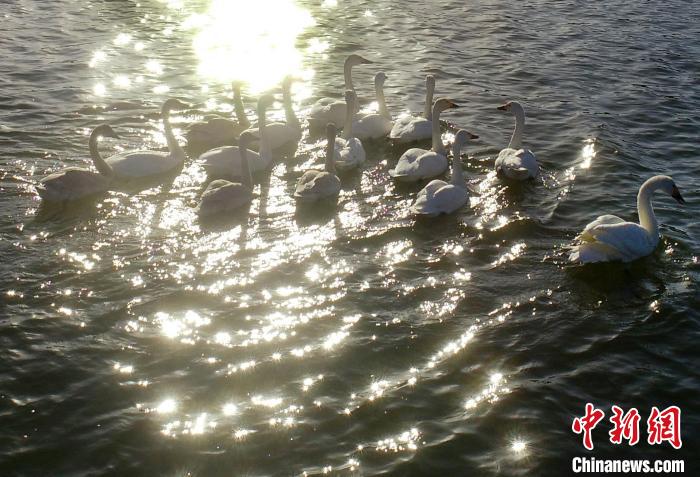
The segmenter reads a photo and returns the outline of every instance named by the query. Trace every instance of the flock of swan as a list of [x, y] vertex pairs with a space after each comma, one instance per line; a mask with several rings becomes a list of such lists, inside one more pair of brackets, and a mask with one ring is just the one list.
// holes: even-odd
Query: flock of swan
[[[345, 91], [343, 99], [321, 98], [311, 108], [306, 119], [310, 129], [325, 129], [327, 142], [323, 169], [306, 170], [299, 179], [293, 197], [300, 202], [335, 202], [342, 188], [338, 174], [362, 167], [367, 157], [362, 141], [388, 139], [395, 144], [415, 145], [424, 141], [432, 141], [430, 149], [411, 147], [404, 152], [389, 174], [397, 182], [429, 181], [417, 194], [409, 211], [416, 216], [431, 217], [455, 212], [467, 203], [468, 191], [461, 164], [461, 151], [468, 141], [477, 137], [462, 129], [457, 132], [451, 150], [452, 165], [449, 182], [439, 179], [449, 168], [449, 153], [441, 139], [440, 114], [459, 105], [447, 97], [434, 100], [435, 78], [429, 74], [426, 78], [426, 98], [423, 116], [407, 116], [394, 120], [387, 108], [383, 90], [386, 74], [379, 72], [375, 77], [375, 91], [378, 108], [377, 113], [361, 114], [352, 78], [352, 67], [373, 62], [354, 54], [347, 57], [344, 66]], [[193, 125], [188, 136], [189, 144], [198, 143], [207, 149], [198, 159], [206, 172], [209, 184], [201, 195], [197, 211], [201, 218], [229, 213], [246, 207], [254, 198], [253, 174], [271, 168], [277, 151], [298, 144], [302, 137], [302, 122], [296, 117], [291, 98], [291, 78], [285, 78], [281, 87], [286, 121], [267, 123], [266, 112], [274, 103], [274, 97], [267, 93], [257, 101], [258, 127], [252, 127], [246, 116], [238, 83], [233, 86], [236, 121], [219, 119]], [[61, 203], [94, 197], [105, 192], [115, 183], [164, 178], [180, 172], [187, 155], [174, 135], [169, 119], [171, 110], [190, 108], [188, 104], [174, 98], [166, 100], [161, 109], [168, 152], [150, 151], [128, 151], [103, 159], [98, 150], [98, 138], [103, 137], [119, 138], [114, 129], [105, 124], [96, 127], [90, 135], [89, 150], [96, 172], [72, 167], [50, 174], [35, 187], [44, 201]], [[652, 253], [659, 243], [659, 226], [650, 201], [655, 191], [665, 192], [683, 205], [684, 201], [671, 176], [657, 175], [642, 183], [637, 198], [639, 223], [629, 222], [612, 215], [603, 215], [588, 224], [572, 246], [569, 258], [572, 262], [632, 261]], [[495, 159], [495, 170], [504, 181], [523, 181], [536, 178], [540, 171], [535, 154], [522, 145], [525, 117], [523, 106], [514, 100], [497, 108], [514, 114], [515, 126], [510, 142]]]

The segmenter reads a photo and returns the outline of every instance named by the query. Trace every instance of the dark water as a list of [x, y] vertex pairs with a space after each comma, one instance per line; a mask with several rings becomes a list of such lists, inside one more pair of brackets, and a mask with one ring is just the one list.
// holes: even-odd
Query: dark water
[[[0, 30], [0, 188], [0, 475], [378, 475], [569, 475], [572, 456], [686, 460], [686, 474], [694, 475], [700, 426], [698, 249], [699, 245], [700, 3], [679, 1], [533, 2], [394, 1], [282, 2], [47, 2], [19, 0], [2, 4]], [[296, 85], [301, 115], [315, 97], [342, 92], [341, 63], [347, 52], [360, 52], [377, 64], [357, 68], [356, 84], [361, 97], [371, 99], [371, 77], [380, 68], [388, 74], [387, 97], [391, 111], [421, 111], [424, 74], [437, 75], [437, 92], [465, 105], [445, 118], [481, 136], [470, 146], [466, 172], [473, 190], [470, 208], [430, 223], [415, 223], [405, 213], [417, 188], [395, 187], [386, 174], [401, 152], [382, 145], [368, 147], [368, 162], [362, 172], [346, 178], [338, 208], [326, 213], [297, 213], [291, 195], [297, 177], [315, 161], [323, 145], [305, 136], [296, 157], [280, 162], [259, 187], [248, 220], [202, 228], [193, 212], [204, 176], [192, 159], [172, 185], [135, 192], [110, 192], [103, 201], [62, 210], [42, 208], [31, 184], [66, 165], [89, 165], [86, 133], [100, 122], [110, 122], [125, 139], [104, 142], [105, 153], [133, 147], [163, 147], [158, 110], [165, 97], [177, 96], [199, 105], [174, 121], [182, 133], [188, 123], [228, 111], [229, 79], [248, 79], [246, 106], [253, 108], [256, 95], [288, 72], [302, 72], [306, 81]], [[656, 254], [629, 265], [566, 266], [565, 247], [588, 221], [605, 212], [636, 220], [635, 199], [639, 184], [657, 172], [673, 176], [689, 203], [683, 209], [661, 194], [655, 200], [663, 237]], [[507, 142], [513, 121], [494, 108], [507, 99], [519, 99], [529, 113], [525, 141], [536, 153], [545, 171], [540, 182], [519, 188], [504, 186], [491, 173], [494, 154]], [[646, 444], [646, 418], [652, 406], [682, 408], [683, 449]], [[633, 447], [608, 443], [610, 406], [640, 409], [642, 442]], [[590, 401], [608, 414], [594, 433], [595, 451], [586, 452], [570, 426]], [[251, 16], [263, 18], [271, 39], [283, 34], [279, 50], [260, 51]], [[218, 40], [248, 59], [229, 61]]]

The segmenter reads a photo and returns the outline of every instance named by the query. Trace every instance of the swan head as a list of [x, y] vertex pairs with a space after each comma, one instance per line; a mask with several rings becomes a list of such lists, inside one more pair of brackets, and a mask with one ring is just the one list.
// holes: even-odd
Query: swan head
[[283, 78], [281, 85], [282, 85], [282, 90], [285, 91], [290, 91], [291, 89], [292, 84], [295, 80], [294, 76], [288, 75]]
[[464, 145], [470, 140], [475, 140], [479, 138], [479, 136], [461, 128], [455, 135], [454, 144], [460, 144]]
[[519, 111], [524, 111], [522, 106], [519, 102], [515, 101], [508, 101], [502, 105], [497, 107], [498, 110], [505, 111], [510, 111], [514, 112]]
[[372, 64], [373, 62], [364, 58], [361, 56], [356, 54], [352, 54], [347, 57], [345, 61], [345, 65], [346, 67], [350, 67], [362, 64]]
[[170, 98], [163, 103], [162, 111], [169, 111], [173, 109], [187, 109], [191, 107], [191, 105], [180, 100], [176, 98]]
[[655, 176], [644, 183], [653, 183], [653, 189], [662, 191], [669, 195], [673, 198], [680, 204], [685, 204], [685, 201], [673, 179], [671, 177], [663, 175], [658, 175], [660, 176]]
[[446, 98], [440, 98], [435, 101], [433, 106], [433, 110], [435, 115], [435, 112], [441, 112], [450, 109], [459, 107], [459, 105], [455, 103], [450, 99]]
[[241, 89], [243, 85], [243, 82], [239, 80], [236, 80], [232, 82], [232, 91], [236, 94], [240, 96], [241, 92]]
[[333, 142], [335, 139], [337, 132], [337, 128], [335, 124], [333, 123], [328, 123], [326, 127], [327, 138], [329, 142]]
[[272, 106], [273, 105], [275, 100], [273, 95], [269, 94], [264, 94], [266, 95], [261, 96], [258, 101], [258, 110], [265, 110]]
[[379, 87], [383, 86], [387, 78], [386, 74], [384, 72], [380, 72], [375, 75], [374, 83], [375, 82], [375, 87]]
[[434, 76], [432, 75], [426, 75], [426, 88], [429, 89], [434, 89], [435, 87], [436, 81]]
[[239, 149], [248, 151], [250, 148], [250, 144], [259, 139], [251, 132], [249, 131], [244, 131], [239, 137], [238, 141], [238, 145]]
[[681, 204], [685, 204], [685, 201], [680, 192], [677, 186], [673, 185], [670, 196], [673, 197], [677, 202]]
[[117, 134], [112, 128], [112, 127], [107, 124], [102, 124], [93, 129], [92, 135], [96, 137], [109, 137], [117, 139], [121, 138]]

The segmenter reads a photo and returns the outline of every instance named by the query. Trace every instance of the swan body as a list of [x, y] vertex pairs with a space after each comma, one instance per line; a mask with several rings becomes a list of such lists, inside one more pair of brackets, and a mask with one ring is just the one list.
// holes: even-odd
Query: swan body
[[435, 84], [435, 78], [431, 75], [426, 75], [426, 91], [424, 115], [421, 117], [416, 117], [409, 115], [400, 117], [395, 121], [389, 134], [389, 138], [396, 143], [403, 144], [422, 141], [431, 139], [432, 133], [432, 107]]
[[469, 134], [464, 130], [459, 130], [456, 136], [453, 147], [452, 177], [449, 183], [441, 180], [433, 180], [426, 185], [422, 190], [418, 192], [416, 199], [410, 210], [412, 214], [420, 216], [433, 217], [443, 214], [449, 214], [461, 208], [468, 201], [468, 194], [463, 174], [460, 157], [462, 148], [466, 142]]
[[252, 201], [253, 195], [253, 182], [247, 158], [248, 147], [252, 136], [244, 132], [239, 139], [239, 147], [241, 159], [241, 182], [233, 182], [222, 179], [218, 179], [211, 182], [203, 192], [197, 212], [200, 217], [208, 217], [237, 210], [247, 205]]
[[654, 251], [659, 241], [659, 226], [652, 207], [651, 198], [652, 194], [658, 190], [665, 192], [681, 204], [685, 202], [671, 177], [660, 175], [648, 179], [640, 188], [636, 201], [640, 223], [628, 222], [614, 215], [603, 215], [587, 225], [577, 239], [579, 243], [574, 246], [569, 258], [573, 262], [585, 263], [615, 261], [630, 262], [650, 254]]
[[458, 107], [455, 103], [445, 97], [437, 100], [433, 106], [432, 137], [432, 147], [429, 151], [421, 148], [412, 148], [404, 152], [400, 158], [395, 168], [389, 171], [390, 176], [398, 181], [407, 182], [413, 182], [434, 177], [443, 174], [448, 166], [447, 153], [441, 140], [439, 121], [440, 113], [447, 109]]
[[233, 103], [237, 121], [223, 118], [214, 118], [207, 121], [193, 124], [189, 129], [187, 135], [187, 142], [191, 153], [193, 150], [200, 151], [206, 151], [216, 147], [235, 144], [236, 140], [243, 131], [250, 127], [250, 123], [245, 113], [245, 109], [242, 101], [240, 83], [234, 83], [232, 88], [233, 90]]
[[[311, 108], [308, 115], [308, 120], [310, 127], [321, 127], [328, 123], [339, 124], [343, 124], [346, 113], [346, 105], [344, 101], [333, 98], [326, 98], [318, 99]], [[364, 64], [371, 64], [372, 62], [358, 55], [353, 54], [348, 56], [344, 63], [344, 80], [345, 90], [350, 90], [355, 91], [352, 79], [352, 68], [357, 65]]]
[[[203, 167], [210, 179], [228, 178], [233, 177], [240, 176], [242, 172], [241, 164], [242, 160], [241, 155], [241, 150], [239, 146], [225, 146], [210, 150], [199, 156], [199, 160], [203, 162]], [[272, 96], [268, 95], [263, 95], [258, 102], [258, 121], [261, 126], [261, 137], [260, 152], [248, 151], [247, 156], [249, 169], [253, 173], [269, 168], [272, 161], [271, 149], [267, 139], [266, 110], [273, 102]]]
[[317, 202], [325, 200], [337, 198], [340, 192], [341, 186], [340, 181], [335, 172], [334, 156], [336, 128], [334, 124], [329, 123], [327, 127], [327, 146], [324, 170], [308, 170], [301, 176], [295, 188], [294, 197], [301, 202]]
[[[283, 97], [283, 102], [285, 113], [285, 122], [273, 122], [266, 125], [266, 130], [269, 146], [271, 150], [289, 147], [298, 143], [302, 136], [302, 132], [301, 125], [294, 110], [291, 97], [291, 90], [292, 78], [288, 76], [283, 81], [282, 87]], [[252, 134], [255, 139], [260, 140], [260, 133], [259, 128], [248, 128], [246, 131]]]
[[124, 152], [111, 156], [105, 160], [111, 169], [115, 180], [124, 181], [154, 178], [172, 173], [182, 166], [186, 157], [184, 150], [178, 143], [173, 133], [169, 118], [171, 109], [190, 107], [177, 99], [171, 98], [164, 103], [161, 110], [166, 138], [169, 150], [168, 152], [141, 150]]
[[495, 162], [495, 168], [498, 174], [501, 174], [510, 179], [520, 181], [535, 178], [539, 172], [539, 167], [534, 153], [528, 149], [522, 147], [522, 137], [525, 121], [525, 115], [523, 107], [518, 102], [512, 101], [498, 107], [499, 110], [508, 111], [512, 111], [515, 116], [516, 123], [514, 131], [509, 144], [505, 149], [501, 150]]
[[112, 173], [110, 168], [100, 156], [97, 146], [99, 136], [117, 138], [118, 136], [109, 125], [104, 124], [95, 128], [90, 135], [89, 146], [92, 160], [98, 172], [90, 171], [82, 168], [70, 167], [46, 176], [35, 188], [44, 202], [70, 202], [95, 196], [105, 192], [108, 188], [112, 179]]
[[393, 126], [393, 121], [387, 107], [383, 90], [383, 86], [386, 79], [386, 75], [382, 71], [375, 76], [375, 91], [379, 112], [366, 115], [358, 119], [353, 126], [354, 136], [361, 140], [368, 139], [377, 139], [385, 137], [389, 134]]
[[339, 172], [344, 172], [359, 167], [366, 160], [366, 154], [361, 141], [356, 137], [354, 137], [353, 112], [356, 99], [355, 93], [351, 90], [345, 91], [345, 98], [347, 107], [346, 111], [345, 126], [341, 137], [335, 137], [334, 156], [335, 167]]

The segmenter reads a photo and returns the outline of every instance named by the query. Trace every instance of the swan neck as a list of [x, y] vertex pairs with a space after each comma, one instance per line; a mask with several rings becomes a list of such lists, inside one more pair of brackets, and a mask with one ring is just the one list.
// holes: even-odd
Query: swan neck
[[341, 137], [347, 140], [353, 137], [353, 121], [355, 105], [355, 101], [346, 101], [346, 112], [345, 123], [343, 129], [342, 135]]
[[388, 110], [386, 103], [383, 88], [383, 86], [379, 83], [375, 85], [375, 90], [378, 106], [379, 114], [387, 119], [391, 120], [391, 115]]
[[247, 150], [246, 146], [239, 148], [239, 150], [241, 161], [241, 182], [244, 186], [250, 190], [254, 189], [253, 188], [253, 181], [251, 171], [249, 166]]
[[524, 129], [525, 123], [525, 115], [524, 110], [520, 107], [514, 107], [513, 110], [515, 117], [515, 127], [510, 141], [508, 146], [509, 148], [518, 149], [522, 146], [522, 137]]
[[335, 154], [334, 150], [335, 144], [335, 137], [329, 137], [327, 146], [326, 150], [325, 167], [325, 171], [332, 174], [336, 174], [335, 164], [335, 160], [334, 156]]
[[244, 129], [248, 129], [250, 126], [250, 122], [246, 115], [244, 106], [240, 92], [239, 88], [234, 88], [233, 97], [234, 108], [235, 112], [239, 125]]
[[656, 188], [657, 184], [647, 181], [640, 188], [637, 198], [637, 206], [640, 225], [649, 233], [652, 238], [656, 238], [658, 241], [659, 231], [658, 222], [655, 215], [652, 204], [651, 197]]
[[442, 142], [441, 136], [440, 125], [439, 120], [441, 111], [436, 104], [433, 108], [432, 119], [432, 151], [441, 154], [446, 155], [446, 151]]
[[433, 117], [432, 108], [433, 99], [434, 93], [434, 85], [430, 84], [427, 86], [425, 100], [424, 115], [425, 119], [431, 121]]
[[465, 188], [465, 182], [462, 168], [461, 163], [461, 150], [463, 145], [459, 142], [455, 142], [453, 146], [453, 154], [452, 171], [451, 184], [460, 187]]
[[344, 65], [344, 82], [345, 90], [352, 90], [354, 93], [355, 91], [352, 79], [352, 64], [348, 62], [347, 61]]
[[264, 156], [271, 157], [271, 152], [270, 145], [268, 140], [266, 122], [266, 108], [263, 106], [259, 106], [257, 111], [258, 117], [258, 122], [260, 138], [260, 143], [259, 150], [261, 156], [266, 155]]
[[170, 121], [170, 109], [164, 105], [161, 112], [163, 120], [164, 130], [165, 135], [169, 150], [171, 154], [176, 154], [180, 156], [184, 159], [185, 155], [184, 151], [178, 142], [174, 135]]
[[300, 123], [295, 113], [291, 97], [291, 91], [286, 88], [283, 92], [283, 100], [285, 112], [285, 117], [287, 125], [292, 127], [296, 129], [301, 129]]
[[95, 167], [99, 173], [105, 176], [111, 176], [113, 173], [111, 166], [102, 158], [98, 148], [98, 138], [99, 134], [93, 131], [89, 139], [89, 149], [92, 160]]

